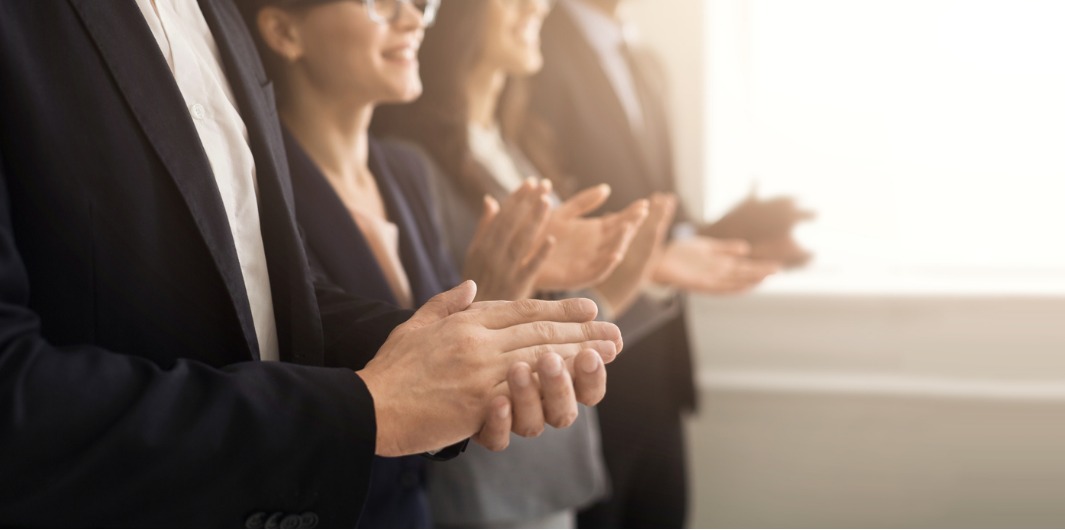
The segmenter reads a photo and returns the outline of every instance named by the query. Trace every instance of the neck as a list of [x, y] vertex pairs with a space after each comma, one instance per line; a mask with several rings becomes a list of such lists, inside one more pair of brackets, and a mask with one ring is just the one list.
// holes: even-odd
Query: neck
[[506, 75], [502, 70], [486, 67], [480, 67], [474, 70], [468, 81], [466, 89], [469, 113], [468, 117], [469, 123], [485, 127], [490, 127], [496, 124], [496, 112], [501, 94], [506, 82]]
[[332, 181], [350, 182], [368, 175], [368, 131], [375, 104], [370, 101], [339, 101], [315, 90], [307, 84], [296, 80], [291, 84], [286, 98], [280, 107], [280, 114], [283, 122], [323, 173]]

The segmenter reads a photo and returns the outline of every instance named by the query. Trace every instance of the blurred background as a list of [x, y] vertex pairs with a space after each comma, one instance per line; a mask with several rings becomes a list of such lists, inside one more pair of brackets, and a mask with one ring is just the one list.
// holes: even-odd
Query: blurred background
[[962, 527], [1065, 526], [1065, 243], [1065, 207], [1065, 2], [1051, 0], [634, 0], [627, 6], [642, 39], [658, 51], [669, 68], [677, 163], [687, 206], [713, 220], [756, 188], [761, 196], [792, 195], [819, 217], [799, 227], [798, 239], [817, 256], [802, 270], [777, 275], [748, 297], [691, 299], [701, 393], [700, 413], [689, 424], [693, 488], [692, 526], [819, 526]]

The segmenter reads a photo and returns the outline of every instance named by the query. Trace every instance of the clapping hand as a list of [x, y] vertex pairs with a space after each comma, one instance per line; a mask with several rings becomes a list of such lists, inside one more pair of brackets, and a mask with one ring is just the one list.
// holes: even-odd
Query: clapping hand
[[550, 187], [543, 181], [529, 179], [517, 190], [505, 199], [502, 206], [489, 196], [484, 198], [484, 212], [467, 252], [463, 270], [463, 278], [474, 280], [478, 286], [477, 300], [516, 300], [530, 297], [534, 289], [534, 283], [542, 266], [555, 247], [555, 239], [550, 236], [544, 237], [550, 209]]
[[616, 314], [621, 314], [630, 306], [652, 274], [658, 261], [664, 252], [667, 235], [675, 214], [677, 205], [677, 198], [670, 194], [655, 194], [651, 196], [649, 214], [635, 236], [622, 262], [608, 278], [595, 288], [604, 297]]
[[[523, 435], [542, 428], [545, 423], [560, 427], [568, 425], [575, 419], [577, 402], [593, 405], [604, 397], [606, 380], [605, 364], [613, 360], [622, 347], [620, 331], [613, 324], [593, 321], [598, 310], [591, 300], [577, 299], [559, 301], [523, 300], [515, 302], [473, 302], [477, 291], [474, 282], [467, 282], [430, 300], [407, 322], [397, 327], [367, 366], [358, 372], [372, 396], [377, 420], [376, 451], [381, 457], [415, 454], [447, 446], [474, 435], [484, 446], [495, 449], [507, 446], [511, 429]], [[535, 366], [536, 384], [529, 376]]]
[[690, 238], [673, 241], [667, 247], [654, 272], [653, 279], [657, 283], [704, 294], [727, 294], [745, 292], [760, 284], [766, 277], [779, 271], [781, 265], [774, 261], [750, 258], [751, 246], [743, 240], [721, 240], [703, 236], [695, 236]]
[[621, 262], [636, 232], [648, 214], [648, 203], [645, 199], [636, 201], [622, 211], [597, 217], [583, 217], [605, 203], [610, 193], [610, 186], [600, 185], [581, 191], [552, 211], [545, 233], [556, 241], [555, 249], [544, 263], [535, 284], [539, 290], [552, 291], [576, 290], [596, 285], [608, 277]]

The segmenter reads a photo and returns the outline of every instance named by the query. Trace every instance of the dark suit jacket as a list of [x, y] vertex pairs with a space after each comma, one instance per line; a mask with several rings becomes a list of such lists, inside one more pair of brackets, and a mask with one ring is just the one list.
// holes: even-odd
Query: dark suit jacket
[[228, 0], [201, 0], [200, 5], [218, 43], [225, 70], [247, 128], [257, 170], [261, 218], [283, 363], [257, 363], [258, 348], [234, 244], [211, 168], [177, 86], [142, 15], [133, 0], [0, 0], [0, 477], [0, 526], [236, 526], [307, 512], [304, 524], [353, 525], [360, 511], [375, 446], [375, 419], [371, 396], [351, 370], [319, 366], [350, 366], [378, 348], [392, 328], [410, 315], [385, 304], [349, 297], [325, 282], [313, 280], [294, 221], [292, 193], [272, 93], [244, 23]]
[[[418, 154], [407, 148], [371, 139], [369, 143], [369, 165], [378, 185], [389, 219], [398, 227], [400, 258], [409, 280], [415, 305], [421, 305], [433, 296], [457, 285], [460, 280], [436, 223], [435, 206], [430, 198], [424, 161]], [[285, 141], [290, 163], [298, 221], [304, 233], [307, 252], [335, 283], [349, 293], [397, 304], [383, 271], [362, 232], [328, 181], [294, 138], [286, 132]], [[428, 500], [425, 490], [425, 460], [419, 456], [398, 458], [375, 458], [369, 494], [358, 525], [364, 528], [426, 528], [431, 526]]]
[[[581, 188], [604, 182], [610, 184], [613, 191], [604, 209], [612, 212], [654, 192], [676, 191], [662, 73], [651, 55], [634, 49], [630, 61], [642, 106], [645, 130], [639, 138], [632, 130], [621, 103], [591, 46], [567, 9], [553, 9], [545, 21], [541, 34], [545, 68], [532, 80], [531, 108], [551, 129], [555, 136], [557, 161], [563, 174], [575, 179]], [[604, 404], [648, 408], [649, 413], [694, 408], [694, 388], [690, 350], [681, 304], [677, 303], [664, 310], [672, 312], [651, 331], [640, 329], [640, 339], [627, 342], [625, 354], [611, 369], [611, 391]], [[635, 323], [627, 324], [623, 316], [618, 323], [627, 339]], [[647, 312], [644, 299], [638, 303], [641, 315]], [[677, 220], [686, 221], [687, 215], [679, 210]]]

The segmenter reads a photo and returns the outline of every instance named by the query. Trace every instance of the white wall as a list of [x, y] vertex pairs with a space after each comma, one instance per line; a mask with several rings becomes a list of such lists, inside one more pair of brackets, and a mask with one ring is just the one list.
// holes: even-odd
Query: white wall
[[669, 73], [669, 84], [672, 97], [668, 104], [672, 112], [673, 124], [674, 153], [681, 197], [694, 215], [699, 216], [703, 211], [702, 197], [704, 192], [703, 177], [705, 173], [704, 96], [707, 84], [704, 65], [705, 58], [702, 26], [708, 5], [707, 0], [634, 0], [625, 5], [627, 19], [635, 21], [640, 39], [658, 52]]
[[[1065, 325], [1065, 289], [1047, 290], [1045, 281], [1035, 278], [1032, 289], [990, 288], [978, 277], [956, 289], [940, 289], [946, 279], [930, 278], [908, 289], [787, 289], [778, 286], [798, 281], [786, 277], [750, 297], [695, 298], [691, 310], [702, 398], [700, 414], [689, 423], [693, 527], [1065, 527]], [[629, 6], [646, 42], [660, 50], [672, 80], [675, 146], [684, 201], [701, 212], [706, 163], [704, 117], [709, 108], [705, 94], [711, 82], [704, 74], [706, 29], [711, 0], [633, 0]]]
[[887, 294], [817, 295], [771, 291], [742, 298], [695, 299], [692, 308], [702, 396], [700, 414], [689, 423], [694, 527], [1060, 527], [1065, 525], [1065, 363], [1065, 298], [1054, 296], [932, 296]]

